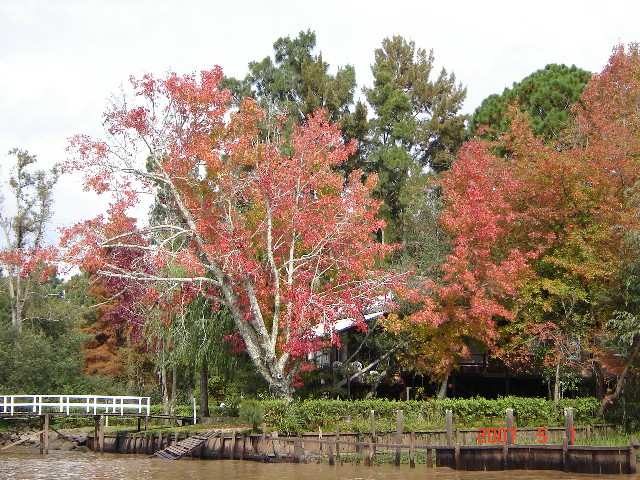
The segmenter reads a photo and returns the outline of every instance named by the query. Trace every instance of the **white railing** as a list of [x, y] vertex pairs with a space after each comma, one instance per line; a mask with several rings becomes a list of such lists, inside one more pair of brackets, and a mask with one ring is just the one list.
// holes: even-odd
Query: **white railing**
[[33, 414], [41, 415], [45, 413], [84, 414], [89, 415], [110, 414], [130, 415], [134, 414], [150, 416], [150, 397], [118, 396], [74, 395], [0, 395], [0, 414]]

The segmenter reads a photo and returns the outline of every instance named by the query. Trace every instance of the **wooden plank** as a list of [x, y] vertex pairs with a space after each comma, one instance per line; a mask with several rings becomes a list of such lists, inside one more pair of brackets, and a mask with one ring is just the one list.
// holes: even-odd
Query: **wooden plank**
[[196, 449], [201, 448], [211, 435], [211, 434], [207, 435], [195, 435], [180, 441], [178, 436], [176, 436], [177, 442], [160, 451], [154, 453], [154, 456], [165, 459], [177, 459], [193, 453]]

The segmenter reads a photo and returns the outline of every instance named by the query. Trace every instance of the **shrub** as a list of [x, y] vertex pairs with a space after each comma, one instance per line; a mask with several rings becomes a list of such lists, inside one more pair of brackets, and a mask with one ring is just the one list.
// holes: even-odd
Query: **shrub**
[[255, 432], [259, 431], [258, 425], [263, 423], [265, 416], [265, 408], [259, 400], [251, 399], [246, 399], [241, 402], [239, 406], [239, 417], [240, 421], [248, 423], [252, 425], [252, 430]]

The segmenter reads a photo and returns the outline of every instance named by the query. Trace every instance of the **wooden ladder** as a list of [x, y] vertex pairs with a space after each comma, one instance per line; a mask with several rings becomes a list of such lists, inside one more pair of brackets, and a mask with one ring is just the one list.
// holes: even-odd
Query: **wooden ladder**
[[189, 437], [154, 453], [151, 457], [157, 457], [169, 460], [174, 460], [182, 458], [190, 454], [205, 443], [214, 432], [195, 435]]

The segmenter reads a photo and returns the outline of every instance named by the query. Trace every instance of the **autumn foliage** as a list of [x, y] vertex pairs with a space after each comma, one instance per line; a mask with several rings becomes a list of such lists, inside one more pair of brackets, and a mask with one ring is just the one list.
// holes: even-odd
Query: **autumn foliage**
[[[573, 111], [574, 121], [561, 145], [545, 144], [533, 135], [528, 118], [513, 108], [511, 128], [494, 142], [472, 139], [460, 150], [451, 170], [444, 175], [442, 185], [446, 200], [442, 221], [453, 239], [452, 251], [445, 262], [441, 281], [424, 285], [429, 295], [421, 310], [409, 318], [421, 334], [422, 349], [438, 352], [424, 368], [436, 374], [445, 375], [454, 367], [456, 357], [470, 354], [466, 348], [470, 339], [478, 340], [506, 361], [523, 368], [532, 366], [536, 346], [546, 345], [544, 362], [555, 367], [585, 354], [588, 361], [582, 368], [599, 368], [605, 365], [607, 353], [603, 336], [609, 335], [606, 325], [617, 305], [611, 304], [612, 291], [621, 291], [625, 268], [637, 255], [630, 242], [638, 231], [637, 190], [640, 179], [640, 118], [637, 113], [640, 105], [640, 52], [635, 45], [626, 50], [622, 46], [615, 49], [609, 63], [602, 73], [593, 77]], [[609, 379], [617, 373], [611, 369]]]
[[[69, 167], [84, 173], [86, 188], [113, 195], [108, 214], [68, 229], [65, 239], [70, 257], [85, 269], [105, 279], [117, 279], [123, 289], [136, 288], [135, 311], [141, 306], [160, 306], [160, 312], [174, 313], [199, 295], [212, 299], [217, 308], [227, 308], [253, 362], [278, 396], [291, 396], [292, 386], [304, 356], [324, 344], [317, 329], [330, 332], [335, 319], [348, 315], [362, 325], [364, 307], [385, 289], [388, 280], [377, 271], [377, 262], [391, 248], [374, 242], [372, 233], [384, 226], [376, 217], [380, 203], [370, 198], [375, 177], [363, 184], [357, 171], [346, 179], [337, 170], [357, 146], [344, 142], [337, 126], [329, 124], [324, 111], [318, 111], [286, 138], [278, 122], [263, 128], [265, 115], [253, 100], [245, 100], [237, 110], [230, 107], [230, 93], [220, 88], [223, 73], [217, 68], [197, 75], [132, 78], [133, 97], [114, 102], [105, 114], [106, 138], [101, 141], [78, 135], [71, 141]], [[138, 205], [143, 194], [151, 194], [162, 213], [147, 225], [131, 223], [130, 210]]]

